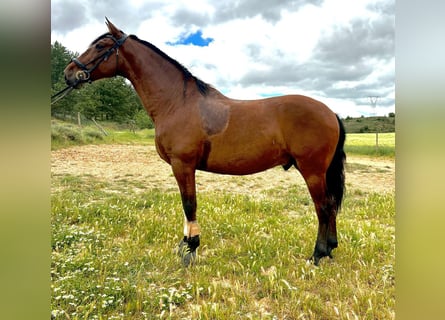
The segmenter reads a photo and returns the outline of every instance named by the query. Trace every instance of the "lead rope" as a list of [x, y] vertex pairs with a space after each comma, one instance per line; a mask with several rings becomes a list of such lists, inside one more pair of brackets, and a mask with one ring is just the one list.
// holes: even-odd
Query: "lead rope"
[[74, 88], [74, 86], [67, 86], [67, 87], [61, 90], [57, 93], [52, 96], [51, 97], [51, 105], [52, 105], [70, 93]]

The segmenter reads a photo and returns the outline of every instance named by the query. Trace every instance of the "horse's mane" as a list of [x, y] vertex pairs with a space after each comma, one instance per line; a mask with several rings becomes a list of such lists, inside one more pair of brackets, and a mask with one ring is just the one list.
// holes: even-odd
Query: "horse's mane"
[[203, 95], [207, 95], [210, 88], [210, 85], [204, 82], [198, 78], [193, 75], [189, 70], [180, 63], [174, 59], [169, 56], [158, 48], [152, 44], [146, 41], [140, 39], [134, 35], [129, 35], [130, 38], [137, 41], [146, 46], [158, 54], [176, 67], [180, 71], [181, 71], [184, 77], [184, 83], [186, 83], [189, 79], [193, 79], [196, 85], [199, 92]]
[[[174, 59], [169, 56], [158, 48], [152, 44], [146, 41], [140, 39], [134, 35], [129, 35], [130, 38], [137, 41], [142, 44], [146, 46], [158, 54], [176, 67], [183, 74], [184, 80], [184, 85], [189, 79], [193, 79], [196, 85], [198, 90], [201, 94], [205, 96], [208, 92], [211, 86], [193, 75], [189, 70], [180, 63]], [[93, 41], [90, 46], [94, 44], [100, 40], [107, 37], [111, 35], [111, 33], [104, 33]]]

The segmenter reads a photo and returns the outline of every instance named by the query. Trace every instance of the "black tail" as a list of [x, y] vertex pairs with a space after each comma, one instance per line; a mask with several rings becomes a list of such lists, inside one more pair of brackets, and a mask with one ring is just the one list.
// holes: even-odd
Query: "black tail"
[[336, 203], [337, 211], [340, 210], [345, 189], [345, 183], [344, 166], [346, 159], [346, 155], [344, 151], [345, 134], [345, 130], [342, 122], [338, 116], [337, 117], [340, 131], [339, 135], [339, 139], [337, 145], [334, 156], [328, 169], [326, 175], [327, 191], [328, 197], [333, 199]]

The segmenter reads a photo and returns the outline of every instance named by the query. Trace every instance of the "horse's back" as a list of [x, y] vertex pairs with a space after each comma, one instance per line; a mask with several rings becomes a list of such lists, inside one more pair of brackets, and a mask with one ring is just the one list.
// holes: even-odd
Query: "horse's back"
[[286, 95], [284, 96], [271, 98], [267, 103], [271, 105], [271, 109], [277, 108], [277, 112], [283, 121], [289, 120], [296, 121], [293, 125], [301, 125], [305, 126], [309, 123], [317, 123], [321, 125], [325, 124], [336, 123], [335, 113], [321, 101], [302, 95]]
[[[337, 140], [339, 131], [338, 122], [335, 113], [323, 103], [315, 99], [302, 95], [285, 95], [283, 96], [274, 97], [258, 100], [252, 100], [241, 103], [239, 108], [236, 104], [232, 109], [232, 123], [236, 122], [236, 125], [245, 128], [253, 128], [257, 133], [264, 131], [272, 133], [277, 137], [281, 137], [285, 143], [289, 144], [289, 138], [293, 141], [297, 141], [302, 144], [312, 144], [314, 139], [320, 144], [332, 137]], [[241, 122], [237, 119], [242, 119]]]

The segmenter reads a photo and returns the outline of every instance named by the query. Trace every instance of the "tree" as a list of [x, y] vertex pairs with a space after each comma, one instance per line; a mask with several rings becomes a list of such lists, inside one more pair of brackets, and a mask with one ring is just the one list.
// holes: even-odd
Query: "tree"
[[63, 71], [68, 64], [71, 60], [71, 59], [77, 55], [71, 52], [60, 43], [57, 41], [51, 45], [51, 81], [52, 89], [59, 82], [64, 82]]
[[152, 120], [144, 109], [141, 109], [135, 114], [133, 119], [136, 126], [141, 129], [149, 129], [154, 128], [154, 124]]
[[[64, 79], [63, 71], [67, 65], [75, 55], [75, 54], [71, 52], [60, 43], [56, 41], [55, 43], [51, 45], [51, 96], [66, 87]], [[57, 115], [64, 118], [73, 111], [75, 105], [77, 101], [77, 95], [72, 93], [71, 93], [51, 106], [51, 115], [53, 116]]]
[[97, 106], [96, 111], [97, 116], [103, 119], [121, 122], [128, 122], [140, 108], [140, 104], [134, 99], [135, 93], [132, 87], [126, 83], [125, 79], [121, 77], [111, 78], [112, 79], [101, 80], [94, 83], [96, 88], [94, 94]]

